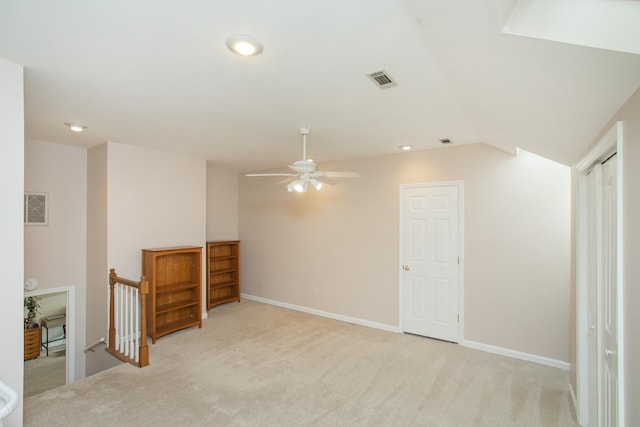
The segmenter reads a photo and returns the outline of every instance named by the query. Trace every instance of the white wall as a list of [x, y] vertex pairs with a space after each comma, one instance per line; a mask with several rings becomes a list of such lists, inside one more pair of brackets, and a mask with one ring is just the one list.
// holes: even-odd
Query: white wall
[[289, 193], [270, 178], [241, 178], [239, 192], [239, 226], [243, 247], [243, 290], [247, 294], [392, 326], [399, 326], [399, 184], [463, 180], [465, 185], [464, 317], [465, 339], [562, 361], [569, 361], [570, 231], [570, 168], [525, 152], [515, 157], [481, 144], [477, 144], [340, 162], [320, 168], [359, 171], [362, 178], [302, 194]]
[[[91, 307], [88, 319], [87, 340], [92, 343], [107, 334], [108, 268], [115, 268], [119, 276], [138, 281], [141, 275], [141, 249], [148, 248], [190, 245], [204, 247], [206, 234], [206, 161], [143, 148], [108, 142], [89, 151], [89, 261], [87, 274], [90, 279], [87, 292], [87, 306]], [[111, 366], [115, 359], [105, 356], [104, 351], [89, 354], [87, 361], [87, 372], [93, 373]], [[206, 312], [204, 297], [202, 312]], [[153, 359], [153, 348], [149, 356]]]
[[640, 46], [637, 42], [640, 38], [640, 29], [637, 24], [638, 14], [637, 4], [627, 1], [556, 1], [518, 0], [514, 6], [512, 0], [502, 0], [502, 3], [510, 3], [512, 7], [512, 12], [503, 28], [503, 32], [573, 44], [617, 51], [640, 54]]
[[207, 241], [220, 240], [238, 240], [238, 176], [237, 172], [227, 170], [218, 168], [207, 168], [207, 228], [206, 237]]
[[27, 141], [25, 145], [25, 191], [42, 192], [48, 193], [48, 226], [24, 226], [25, 250], [25, 277], [38, 279], [38, 287], [34, 292], [63, 287], [73, 287], [75, 291], [75, 314], [73, 319], [75, 331], [72, 350], [75, 355], [75, 379], [82, 378], [85, 372], [85, 321], [86, 257], [87, 195], [87, 149], [36, 141]]
[[[0, 286], [0, 340], [2, 346], [0, 353], [0, 379], [22, 397], [23, 389], [23, 331], [22, 306], [24, 275], [23, 267], [24, 257], [23, 215], [24, 143], [23, 68], [0, 58], [0, 195], [0, 235], [4, 244], [0, 248], [1, 267], [3, 280]], [[22, 398], [18, 406], [4, 421], [4, 427], [22, 426]]]

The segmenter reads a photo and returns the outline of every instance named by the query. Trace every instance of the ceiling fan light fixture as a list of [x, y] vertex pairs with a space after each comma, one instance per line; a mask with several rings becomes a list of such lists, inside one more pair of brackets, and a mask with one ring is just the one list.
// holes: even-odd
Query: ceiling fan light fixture
[[232, 35], [227, 38], [226, 43], [227, 47], [233, 52], [243, 56], [253, 56], [257, 55], [261, 53], [263, 49], [262, 43], [253, 37], [246, 35]]
[[303, 180], [298, 180], [294, 182], [293, 189], [297, 192], [302, 193], [307, 191], [307, 182]]
[[319, 181], [315, 179], [311, 179], [309, 182], [318, 192], [322, 187], [322, 182]]

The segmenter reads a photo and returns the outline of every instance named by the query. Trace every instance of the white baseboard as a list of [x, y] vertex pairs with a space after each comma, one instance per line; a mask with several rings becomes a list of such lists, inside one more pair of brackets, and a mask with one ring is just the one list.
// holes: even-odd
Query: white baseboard
[[[251, 295], [242, 293], [241, 298], [290, 309], [337, 320], [391, 332], [398, 333], [402, 333], [402, 330], [397, 326], [388, 325], [357, 318], [337, 314], [324, 311], [282, 302], [266, 298]], [[459, 345], [474, 349], [505, 356], [528, 361], [565, 370], [570, 370], [570, 363], [522, 352], [467, 340], [462, 340]]]
[[303, 312], [328, 318], [368, 327], [396, 333], [400, 333], [401, 331], [399, 327], [347, 316], [337, 314], [283, 302], [246, 294], [241, 294], [242, 298], [285, 308]]
[[522, 352], [514, 350], [467, 340], [463, 340], [459, 344], [466, 347], [487, 352], [518, 359], [532, 362], [569, 371], [570, 367], [570, 363], [545, 357]]

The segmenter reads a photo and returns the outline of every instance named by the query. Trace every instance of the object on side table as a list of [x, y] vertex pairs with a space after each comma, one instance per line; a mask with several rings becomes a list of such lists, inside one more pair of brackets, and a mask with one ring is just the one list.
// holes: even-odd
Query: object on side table
[[[41, 326], [44, 330], [44, 335], [42, 336], [42, 340], [41, 345], [46, 351], [46, 356], [49, 356], [49, 351], [50, 343], [58, 341], [66, 338], [66, 315], [60, 314], [61, 315], [56, 315], [42, 318], [41, 321], [42, 325]], [[62, 326], [63, 332], [63, 336], [52, 340], [49, 339], [49, 329], [57, 326]]]

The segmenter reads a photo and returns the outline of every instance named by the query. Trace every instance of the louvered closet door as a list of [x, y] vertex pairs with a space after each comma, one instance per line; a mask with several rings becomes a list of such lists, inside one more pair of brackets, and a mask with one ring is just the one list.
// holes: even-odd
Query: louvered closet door
[[617, 295], [618, 278], [617, 243], [618, 230], [617, 217], [617, 156], [613, 155], [603, 163], [595, 165], [588, 175], [588, 214], [587, 218], [588, 234], [588, 327], [589, 413], [589, 426], [618, 426], [618, 335], [617, 318], [618, 314]]
[[601, 268], [601, 324], [602, 344], [601, 348], [602, 368], [602, 398], [603, 402], [602, 411], [603, 426], [618, 426], [618, 346], [617, 323], [617, 196], [617, 160], [615, 156], [605, 162], [602, 166], [602, 246]]

